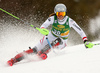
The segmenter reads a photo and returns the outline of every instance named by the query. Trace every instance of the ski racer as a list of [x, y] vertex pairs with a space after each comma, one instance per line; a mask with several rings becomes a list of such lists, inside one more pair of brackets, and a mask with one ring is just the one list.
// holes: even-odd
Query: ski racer
[[[50, 44], [51, 44], [52, 47], [57, 47], [61, 49], [65, 48], [66, 46], [66, 42], [67, 42], [70, 31], [70, 28], [72, 28], [80, 35], [83, 40], [84, 44], [85, 42], [85, 47], [88, 48], [92, 48], [93, 46], [93, 45], [90, 41], [89, 43], [86, 35], [84, 32], [78, 25], [74, 20], [67, 16], [67, 9], [65, 5], [63, 4], [57, 4], [54, 9], [54, 13], [50, 15], [50, 17], [42, 24], [40, 28], [42, 29], [46, 29], [49, 25], [52, 25], [52, 28], [48, 35], [43, 37], [36, 45], [35, 47], [31, 48], [30, 49], [18, 54], [13, 58], [7, 62], [11, 67], [14, 63], [15, 63], [20, 61], [24, 59], [24, 55], [26, 55], [22, 53], [24, 53], [28, 54], [35, 53], [39, 55], [42, 59], [46, 59], [47, 58], [47, 54], [50, 50], [51, 46], [50, 48]], [[49, 46], [48, 43], [47, 38], [48, 39], [50, 43]]]

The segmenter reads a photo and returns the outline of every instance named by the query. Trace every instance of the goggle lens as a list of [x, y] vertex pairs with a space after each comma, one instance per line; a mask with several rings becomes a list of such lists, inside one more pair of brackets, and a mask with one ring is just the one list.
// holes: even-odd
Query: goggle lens
[[65, 16], [66, 14], [66, 12], [56, 12], [56, 15], [59, 16]]

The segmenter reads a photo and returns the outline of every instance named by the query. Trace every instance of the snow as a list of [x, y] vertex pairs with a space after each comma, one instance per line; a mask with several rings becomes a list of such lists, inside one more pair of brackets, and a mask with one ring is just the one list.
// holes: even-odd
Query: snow
[[99, 14], [94, 18], [89, 21], [89, 30], [92, 35], [96, 35], [94, 34], [97, 33], [100, 39], [100, 33], [99, 35], [100, 27], [100, 12], [99, 10]]
[[[5, 22], [5, 24], [3, 20], [0, 24], [1, 31], [0, 36], [0, 73], [29, 73], [27, 72], [34, 73], [100, 73], [100, 45], [94, 47], [90, 49], [86, 49], [84, 45], [85, 44], [74, 45], [76, 46], [68, 46], [62, 50], [54, 50], [56, 52], [51, 51], [48, 55], [48, 58], [46, 60], [42, 60], [40, 59], [35, 55], [29, 55], [27, 58], [20, 62], [15, 64], [12, 66], [8, 66], [6, 62], [17, 54], [23, 51], [23, 50], [27, 50], [30, 45], [32, 47], [44, 36], [32, 28], [28, 27], [29, 26], [19, 25], [19, 24], [15, 26], [9, 25], [12, 23]], [[100, 43], [99, 39], [98, 41], [92, 43]]]
[[[55, 53], [52, 51], [48, 54], [48, 58], [45, 60], [39, 60], [36, 55], [32, 55], [27, 58], [24, 60], [20, 62], [15, 64], [12, 66], [8, 66], [6, 63], [7, 60], [14, 56], [16, 56], [14, 55], [18, 53], [13, 52], [17, 50], [14, 50], [14, 48], [11, 49], [8, 47], [5, 52], [4, 48], [1, 48], [0, 51], [0, 58], [1, 56], [0, 63], [0, 73], [29, 73], [27, 72], [34, 73], [100, 73], [100, 49], [98, 44], [98, 46], [94, 46], [94, 47], [90, 49], [86, 49], [83, 44], [81, 44], [79, 45], [67, 47], [66, 48], [62, 50], [56, 50], [58, 49], [53, 50], [57, 53]], [[96, 43], [100, 42], [99, 40], [98, 42], [94, 42]], [[8, 51], [10, 50], [11, 52]]]

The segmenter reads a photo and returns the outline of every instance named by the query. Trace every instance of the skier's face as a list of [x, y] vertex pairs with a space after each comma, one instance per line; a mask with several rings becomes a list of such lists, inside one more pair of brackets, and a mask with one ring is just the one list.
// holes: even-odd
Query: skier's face
[[58, 16], [56, 17], [60, 20], [63, 20], [64, 16]]
[[66, 14], [66, 12], [56, 12], [57, 18], [60, 20], [62, 20]]

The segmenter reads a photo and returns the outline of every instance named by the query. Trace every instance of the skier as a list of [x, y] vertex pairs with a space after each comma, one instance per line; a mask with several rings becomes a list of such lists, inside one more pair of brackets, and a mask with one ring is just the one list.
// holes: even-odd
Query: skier
[[21, 61], [23, 59], [24, 59], [25, 54], [22, 53], [24, 53], [28, 54], [35, 53], [39, 55], [42, 59], [46, 59], [47, 58], [47, 54], [50, 50], [51, 48], [49, 42], [51, 43], [52, 47], [56, 47], [62, 49], [66, 47], [66, 42], [67, 42], [71, 26], [77, 33], [78, 31], [78, 33], [82, 38], [86, 48], [92, 48], [93, 46], [94, 45], [90, 42], [88, 42], [88, 40], [83, 30], [79, 27], [77, 23], [69, 17], [67, 15], [67, 9], [65, 5], [63, 4], [57, 4], [54, 9], [54, 13], [50, 15], [50, 17], [42, 24], [40, 28], [42, 29], [46, 29], [49, 25], [52, 25], [52, 28], [48, 35], [43, 37], [43, 39], [42, 39], [38, 42], [34, 48], [28, 48], [30, 49], [18, 54], [13, 58], [7, 62], [11, 67], [14, 63]]

